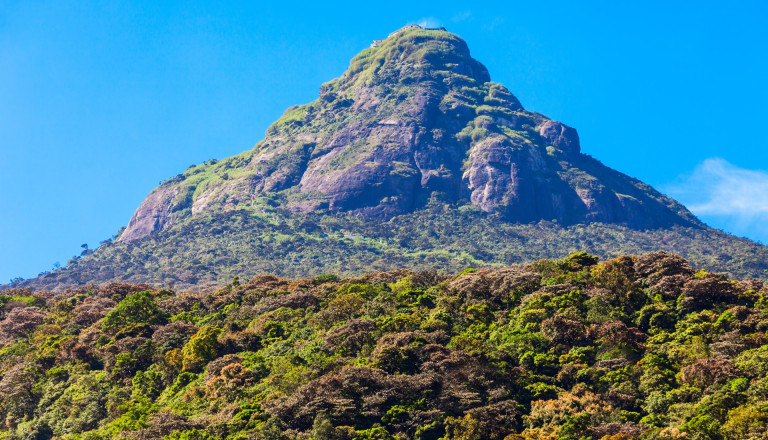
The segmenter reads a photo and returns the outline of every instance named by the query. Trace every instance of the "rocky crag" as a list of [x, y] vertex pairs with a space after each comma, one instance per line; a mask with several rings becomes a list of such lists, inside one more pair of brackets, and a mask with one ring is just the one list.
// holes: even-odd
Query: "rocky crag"
[[249, 151], [233, 157], [191, 168], [154, 190], [136, 212], [120, 239], [129, 242], [160, 230], [187, 216], [218, 209], [229, 210], [251, 206], [255, 198], [269, 194], [291, 211], [346, 211], [384, 219], [418, 210], [435, 198], [453, 204], [472, 204], [483, 211], [500, 213], [505, 221], [518, 222], [553, 220], [565, 225], [587, 222], [614, 223], [636, 228], [702, 225], [682, 206], [639, 181], [622, 174], [581, 153], [577, 130], [524, 109], [516, 97], [500, 84], [493, 83], [486, 68], [473, 58], [464, 40], [446, 31], [411, 28], [397, 32], [355, 57], [342, 77], [322, 85], [319, 98], [310, 104], [292, 107], [268, 129], [266, 138]]

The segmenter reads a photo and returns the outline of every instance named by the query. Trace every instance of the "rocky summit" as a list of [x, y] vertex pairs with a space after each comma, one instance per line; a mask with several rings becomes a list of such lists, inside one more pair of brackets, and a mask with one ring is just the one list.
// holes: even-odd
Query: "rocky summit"
[[504, 220], [514, 222], [553, 220], [565, 225], [587, 222], [615, 223], [639, 229], [701, 224], [681, 205], [639, 181], [622, 174], [581, 153], [577, 130], [524, 109], [516, 97], [500, 84], [491, 82], [488, 70], [471, 56], [465, 41], [446, 31], [411, 27], [394, 33], [356, 56], [343, 76], [321, 86], [319, 99], [309, 104], [289, 108], [267, 131], [266, 138], [249, 151], [227, 159], [194, 167], [166, 182], [151, 193], [136, 212], [120, 239], [132, 241], [169, 226], [183, 217], [211, 210], [231, 210], [252, 205], [255, 198], [268, 194], [290, 211], [346, 211], [384, 219], [418, 210], [434, 199], [454, 204], [472, 204], [483, 211], [500, 213]]

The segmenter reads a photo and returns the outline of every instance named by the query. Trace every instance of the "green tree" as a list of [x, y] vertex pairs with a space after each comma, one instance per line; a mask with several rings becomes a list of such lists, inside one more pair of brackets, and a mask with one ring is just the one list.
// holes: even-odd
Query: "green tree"
[[152, 291], [148, 290], [134, 293], [128, 296], [124, 299], [111, 311], [105, 316], [102, 328], [106, 330], [113, 329], [135, 324], [161, 324], [165, 322], [167, 318], [159, 309]]
[[183, 371], [191, 371], [196, 372], [201, 370], [206, 364], [217, 356], [219, 346], [218, 339], [221, 329], [213, 326], [203, 326], [185, 345], [182, 350], [183, 359], [182, 364]]

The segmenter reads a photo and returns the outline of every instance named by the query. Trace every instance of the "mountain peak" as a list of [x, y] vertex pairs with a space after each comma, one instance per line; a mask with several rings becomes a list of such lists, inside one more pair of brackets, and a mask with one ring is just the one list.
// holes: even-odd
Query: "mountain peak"
[[466, 42], [458, 36], [447, 31], [443, 28], [435, 29], [424, 28], [418, 25], [409, 25], [392, 33], [385, 39], [375, 40], [369, 49], [364, 51], [353, 59], [348, 74], [354, 75], [360, 70], [376, 73], [380, 71], [384, 79], [392, 79], [392, 74], [399, 74], [398, 80], [418, 80], [430, 70], [454, 72], [476, 80], [482, 83], [490, 81], [490, 76], [486, 68], [479, 62], [472, 58]]
[[318, 99], [308, 104], [291, 107], [267, 130], [266, 137], [251, 150], [223, 160], [194, 167], [156, 188], [139, 208], [121, 237], [124, 242], [141, 238], [190, 215], [219, 210], [251, 209], [259, 196], [292, 211], [348, 211], [371, 217], [387, 218], [417, 210], [433, 200], [499, 214], [508, 222], [551, 220], [566, 224], [596, 221], [641, 228], [654, 228], [675, 225], [701, 225], [685, 208], [642, 183], [610, 169], [581, 152], [577, 130], [524, 109], [516, 97], [500, 84], [492, 83], [486, 67], [472, 57], [465, 41], [446, 30], [407, 26], [378, 41], [352, 59], [346, 72], [340, 77], [322, 85]]

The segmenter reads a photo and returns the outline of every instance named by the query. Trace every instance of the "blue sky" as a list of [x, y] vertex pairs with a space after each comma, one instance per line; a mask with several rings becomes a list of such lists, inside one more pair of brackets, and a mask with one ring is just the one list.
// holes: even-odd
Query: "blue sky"
[[578, 128], [584, 152], [681, 200], [710, 225], [768, 243], [768, 142], [764, 135], [767, 118], [766, 56], [768, 7], [765, 2], [701, 2], [673, 5], [668, 2], [485, 2], [479, 7], [467, 2], [356, 2], [352, 3], [143, 1], [96, 2], [0, 0], [0, 223], [0, 283], [17, 276], [30, 277], [79, 253], [82, 242], [94, 247], [125, 225], [140, 202], [159, 182], [207, 159], [225, 157], [251, 148], [286, 107], [315, 100], [320, 84], [342, 74], [354, 54], [408, 22], [441, 25], [466, 39], [474, 56], [488, 67], [493, 80], [507, 86], [527, 108]]

